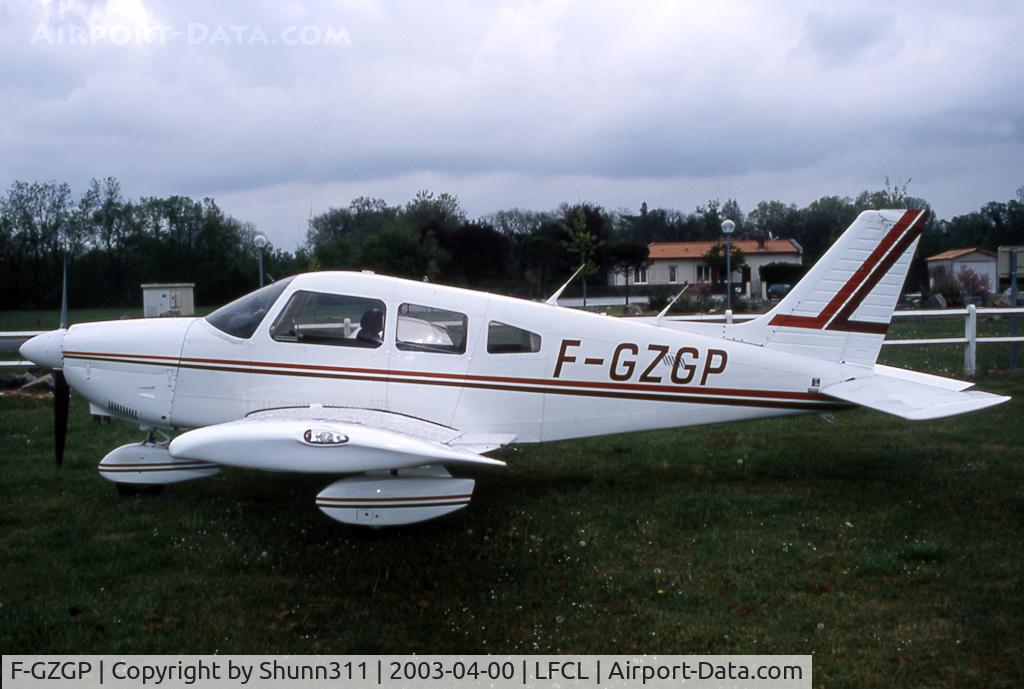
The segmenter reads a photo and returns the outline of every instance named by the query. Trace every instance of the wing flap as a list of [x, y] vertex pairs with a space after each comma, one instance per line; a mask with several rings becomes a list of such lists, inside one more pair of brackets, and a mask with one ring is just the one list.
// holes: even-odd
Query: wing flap
[[930, 420], [979, 410], [1009, 401], [1009, 397], [977, 391], [966, 391], [919, 382], [902, 377], [876, 374], [823, 387], [821, 392], [834, 398], [911, 420]]
[[248, 414], [246, 418], [250, 420], [299, 420], [303, 421], [318, 420], [361, 425], [449, 445], [463, 434], [459, 430], [403, 414], [366, 408], [313, 405], [311, 406], [283, 407], [255, 411]]
[[499, 448], [509, 444], [514, 441], [516, 436], [512, 434], [463, 434], [448, 443], [451, 447], [475, 453], [482, 454]]

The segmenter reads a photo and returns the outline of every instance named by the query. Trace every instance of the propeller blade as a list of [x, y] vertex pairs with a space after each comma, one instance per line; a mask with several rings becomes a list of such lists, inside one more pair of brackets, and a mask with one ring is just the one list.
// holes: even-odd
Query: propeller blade
[[54, 391], [54, 434], [55, 468], [58, 472], [62, 467], [68, 423], [68, 418], [70, 394], [70, 389], [62, 371], [58, 369], [53, 371]]
[[[52, 373], [54, 384], [54, 436], [55, 470], [59, 471], [62, 466], [67, 434], [70, 393], [70, 388], [61, 369], [54, 369]], [[67, 253], [65, 252], [63, 259], [62, 295], [60, 328], [64, 330], [68, 328], [67, 263]]]
[[68, 310], [67, 287], [67, 255], [65, 252], [63, 260], [62, 300], [61, 305], [61, 313], [60, 328], [65, 330], [68, 326]]

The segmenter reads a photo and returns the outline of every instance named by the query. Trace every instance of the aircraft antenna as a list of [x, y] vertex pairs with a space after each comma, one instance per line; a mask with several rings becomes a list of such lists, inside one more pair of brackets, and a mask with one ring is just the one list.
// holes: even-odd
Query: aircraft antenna
[[664, 308], [656, 317], [654, 323], [656, 325], [660, 325], [663, 319], [667, 314], [671, 308], [676, 302], [686, 291], [691, 284], [687, 281], [679, 292]]
[[564, 291], [584, 268], [587, 263], [583, 263], [573, 274], [560, 288], [547, 299], [545, 303], [553, 305], [556, 305], [559, 298]]

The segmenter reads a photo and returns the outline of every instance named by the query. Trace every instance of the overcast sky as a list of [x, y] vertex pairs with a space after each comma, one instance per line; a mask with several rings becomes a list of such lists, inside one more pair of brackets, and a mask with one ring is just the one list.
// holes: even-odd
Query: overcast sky
[[975, 209], [989, 200], [1008, 200], [1024, 182], [1024, 2], [890, 2], [480, 2], [164, 2], [133, 0], [48, 2], [0, 0], [0, 181], [58, 179], [80, 191], [91, 177], [117, 176], [128, 194], [213, 196], [228, 213], [254, 224], [280, 246], [291, 248], [303, 238], [307, 216], [366, 194], [402, 204], [423, 188], [455, 194], [472, 217], [510, 206], [548, 210], [563, 201], [589, 200], [611, 208], [637, 208], [641, 203], [690, 210], [710, 197], [736, 197], [745, 210], [764, 198], [804, 204], [825, 194], [852, 195], [890, 179], [913, 178], [908, 191], [929, 200], [943, 218]]

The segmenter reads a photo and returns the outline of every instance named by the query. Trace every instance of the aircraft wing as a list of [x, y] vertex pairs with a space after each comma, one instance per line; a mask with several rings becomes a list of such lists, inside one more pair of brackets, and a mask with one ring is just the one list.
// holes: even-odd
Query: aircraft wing
[[189, 431], [173, 439], [169, 447], [172, 456], [252, 469], [322, 473], [355, 473], [404, 469], [429, 465], [484, 465], [505, 466], [502, 461], [484, 457], [483, 453], [512, 442], [514, 435], [490, 434], [466, 434], [452, 428], [397, 414], [373, 410], [313, 406], [267, 410], [252, 413], [242, 420], [203, 427]]
[[834, 398], [911, 420], [930, 420], [975, 411], [1008, 401], [1010, 397], [965, 389], [970, 383], [883, 366], [874, 366], [874, 373], [823, 387], [820, 392]]

